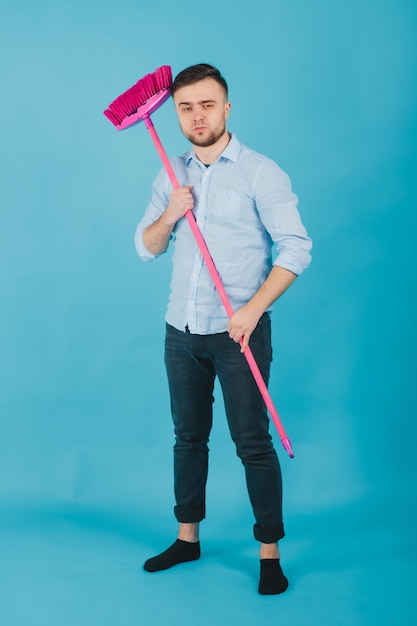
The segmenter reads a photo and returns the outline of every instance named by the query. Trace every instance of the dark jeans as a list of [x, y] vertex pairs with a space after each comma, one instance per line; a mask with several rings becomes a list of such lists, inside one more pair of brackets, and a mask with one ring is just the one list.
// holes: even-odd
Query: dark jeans
[[[176, 501], [175, 514], [178, 521], [185, 523], [200, 522], [205, 516], [205, 496], [208, 467], [208, 442], [212, 424], [212, 413], [214, 380], [217, 374], [222, 389], [229, 428], [239, 456], [245, 468], [247, 487], [255, 518], [254, 535], [257, 540], [264, 543], [274, 543], [284, 536], [282, 517], [282, 486], [280, 465], [269, 432], [269, 421], [263, 400], [244, 356], [240, 351], [240, 346], [230, 339], [227, 332], [210, 335], [198, 335], [180, 331], [167, 324], [165, 347], [165, 357], [171, 400], [171, 406], [176, 438], [174, 449], [174, 484]], [[270, 363], [272, 359], [270, 316], [264, 313], [252, 335], [250, 341], [250, 347], [266, 383], [269, 378]]]

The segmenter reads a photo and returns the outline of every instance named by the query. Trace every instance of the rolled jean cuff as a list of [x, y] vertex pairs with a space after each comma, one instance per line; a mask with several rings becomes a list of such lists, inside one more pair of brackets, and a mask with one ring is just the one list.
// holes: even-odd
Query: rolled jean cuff
[[264, 529], [260, 528], [256, 523], [254, 526], [254, 536], [256, 540], [262, 543], [276, 543], [285, 536], [283, 524], [279, 527], [271, 529]]
[[197, 523], [205, 519], [205, 511], [204, 507], [196, 507], [196, 508], [184, 505], [180, 506], [174, 506], [174, 513], [176, 518], [179, 523]]

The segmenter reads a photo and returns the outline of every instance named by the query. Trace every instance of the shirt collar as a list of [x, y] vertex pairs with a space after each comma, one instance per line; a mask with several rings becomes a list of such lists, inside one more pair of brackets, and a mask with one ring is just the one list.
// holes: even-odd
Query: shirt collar
[[[229, 160], [233, 162], [237, 162], [239, 156], [241, 145], [236, 136], [232, 133], [230, 133], [230, 140], [223, 152], [221, 154], [218, 160], [223, 159]], [[185, 161], [187, 165], [191, 159], [199, 164], [201, 164], [201, 162], [196, 155], [193, 146], [186, 155]]]

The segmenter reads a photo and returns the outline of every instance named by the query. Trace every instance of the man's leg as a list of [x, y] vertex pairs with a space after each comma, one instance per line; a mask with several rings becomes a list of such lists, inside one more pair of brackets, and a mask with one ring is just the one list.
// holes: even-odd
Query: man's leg
[[195, 543], [199, 542], [199, 523], [179, 523], [178, 534], [178, 539], [191, 543]]
[[[226, 334], [222, 350], [219, 344], [216, 350], [215, 366], [222, 388], [230, 431], [240, 457], [244, 466], [248, 491], [256, 522], [254, 528], [255, 538], [260, 542], [261, 574], [259, 589], [260, 594], [282, 593], [289, 583], [283, 574], [279, 564], [278, 542], [284, 535], [282, 516], [282, 485], [280, 465], [269, 432], [269, 421], [261, 395], [244, 356], [240, 352], [239, 345], [231, 341]], [[251, 336], [250, 346], [266, 384], [269, 378], [270, 364], [272, 358], [270, 320], [269, 315], [265, 314]]]
[[201, 336], [181, 332], [167, 325], [165, 349], [165, 358], [171, 401], [171, 409], [176, 438], [174, 449], [174, 487], [176, 502], [174, 511], [179, 524], [178, 540], [164, 552], [146, 562], [144, 567], [148, 571], [157, 571], [171, 567], [181, 562], [198, 559], [200, 555], [199, 533], [199, 523], [205, 516], [205, 493], [208, 469], [208, 441], [212, 423], [213, 390], [215, 373], [212, 364], [201, 354]]

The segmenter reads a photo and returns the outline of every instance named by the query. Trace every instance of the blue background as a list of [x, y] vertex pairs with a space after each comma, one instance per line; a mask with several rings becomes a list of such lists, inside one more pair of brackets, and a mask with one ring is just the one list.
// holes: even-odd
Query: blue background
[[[180, 624], [269, 625], [272, 619], [291, 626], [416, 624], [416, 335], [416, 49], [417, 4], [410, 0], [318, 0], [171, 2], [25, 0], [0, 5], [1, 127], [0, 281], [2, 298], [0, 334], [0, 623], [5, 626]], [[161, 164], [143, 125], [119, 134], [101, 113], [111, 101], [139, 78], [163, 64], [172, 65], [174, 73], [198, 61], [217, 64], [229, 81], [232, 110], [229, 126], [242, 142], [276, 160], [292, 179], [303, 220], [314, 241], [313, 264], [274, 308], [274, 369], [270, 389], [294, 447], [295, 459], [290, 461], [276, 437], [284, 474], [286, 535], [281, 556], [292, 587], [282, 597], [257, 596], [257, 552], [242, 471], [227, 432], [220, 393], [217, 397], [208, 494], [208, 518], [202, 528], [204, 560], [153, 576], [143, 573], [142, 562], [174, 539], [171, 455], [172, 436], [162, 354], [165, 310], [171, 266], [169, 257], [145, 266], [136, 256], [132, 236], [149, 198], [151, 182]], [[168, 154], [178, 154], [187, 149], [170, 100], [153, 117]]]

